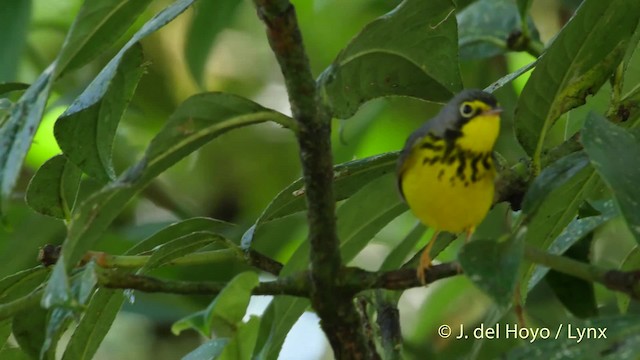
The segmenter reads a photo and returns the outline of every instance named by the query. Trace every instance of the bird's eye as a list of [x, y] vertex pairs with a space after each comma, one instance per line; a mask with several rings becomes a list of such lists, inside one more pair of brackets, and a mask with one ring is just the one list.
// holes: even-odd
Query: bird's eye
[[460, 113], [463, 117], [468, 118], [469, 118], [473, 115], [474, 111], [473, 107], [468, 103], [463, 103], [460, 107]]

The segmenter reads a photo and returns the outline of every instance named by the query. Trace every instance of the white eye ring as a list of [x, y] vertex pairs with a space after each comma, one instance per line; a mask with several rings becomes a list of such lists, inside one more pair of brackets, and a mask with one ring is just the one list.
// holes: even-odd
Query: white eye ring
[[463, 117], [468, 118], [472, 117], [474, 110], [472, 106], [468, 103], [465, 103], [461, 104], [459, 109], [460, 113]]

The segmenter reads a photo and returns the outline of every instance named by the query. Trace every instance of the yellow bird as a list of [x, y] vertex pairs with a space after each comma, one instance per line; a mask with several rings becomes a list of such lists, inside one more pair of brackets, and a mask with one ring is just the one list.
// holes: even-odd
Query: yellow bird
[[434, 235], [423, 252], [417, 270], [417, 275], [421, 282], [425, 284], [425, 270], [431, 266], [430, 250], [441, 230], [453, 233], [467, 232], [467, 242], [475, 228], [485, 217], [492, 204], [494, 195], [494, 181], [496, 172], [492, 155], [493, 148], [499, 133], [501, 110], [494, 95], [480, 90], [470, 89], [461, 92], [448, 102], [436, 117], [431, 119], [409, 136], [398, 160], [398, 185], [403, 197], [415, 215], [421, 222], [435, 230]]

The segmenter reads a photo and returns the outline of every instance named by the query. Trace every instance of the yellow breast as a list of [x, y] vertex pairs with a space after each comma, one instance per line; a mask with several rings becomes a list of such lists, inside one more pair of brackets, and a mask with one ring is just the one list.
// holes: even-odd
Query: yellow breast
[[498, 134], [499, 123], [494, 115], [492, 119], [484, 119], [479, 115], [461, 129], [462, 135], [449, 145], [444, 139], [428, 135], [416, 143], [406, 158], [401, 170], [400, 186], [407, 203], [416, 216], [426, 225], [439, 230], [455, 233], [471, 230], [483, 220], [492, 204], [494, 195], [494, 181], [496, 174], [492, 156], [492, 149]]

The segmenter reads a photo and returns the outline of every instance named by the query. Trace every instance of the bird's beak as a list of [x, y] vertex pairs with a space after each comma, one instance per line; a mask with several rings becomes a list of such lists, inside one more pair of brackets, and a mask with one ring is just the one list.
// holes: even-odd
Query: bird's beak
[[485, 115], [499, 115], [504, 110], [501, 108], [497, 107], [492, 109], [484, 111], [482, 114]]

